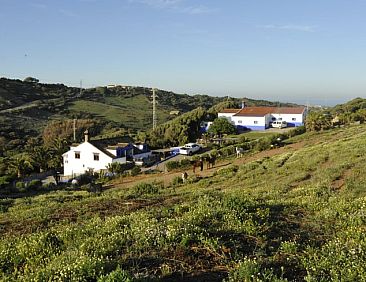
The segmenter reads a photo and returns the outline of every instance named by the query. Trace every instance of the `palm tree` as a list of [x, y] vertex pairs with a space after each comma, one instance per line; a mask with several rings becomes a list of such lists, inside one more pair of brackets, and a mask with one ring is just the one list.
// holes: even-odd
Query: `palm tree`
[[67, 139], [61, 139], [59, 138], [54, 140], [54, 141], [49, 148], [49, 160], [48, 164], [50, 168], [58, 169], [62, 167], [63, 162], [63, 158], [62, 156], [68, 149], [68, 144], [66, 140]]
[[9, 164], [9, 170], [16, 173], [18, 178], [20, 178], [24, 176], [26, 172], [32, 169], [33, 169], [32, 163], [26, 158], [24, 157], [16, 157], [11, 160]]
[[50, 152], [43, 146], [39, 146], [41, 147], [36, 147], [30, 152], [30, 156], [31, 160], [34, 165], [34, 166], [39, 168], [40, 172], [42, 172], [48, 168], [48, 163], [50, 159]]

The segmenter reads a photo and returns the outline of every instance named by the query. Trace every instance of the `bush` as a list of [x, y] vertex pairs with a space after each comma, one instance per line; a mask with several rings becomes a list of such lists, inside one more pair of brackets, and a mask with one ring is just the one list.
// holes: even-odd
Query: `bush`
[[186, 168], [190, 166], [191, 164], [190, 160], [188, 159], [182, 159], [180, 162], [180, 168]]
[[43, 185], [43, 189], [47, 190], [51, 190], [56, 188], [58, 186], [54, 183], [50, 182], [51, 183], [47, 183]]
[[26, 186], [24, 182], [20, 181], [16, 183], [16, 188], [18, 192], [26, 192], [27, 190], [26, 191]]
[[160, 189], [161, 189], [164, 187], [162, 183], [155, 182], [151, 183], [143, 183], [145, 182], [135, 185], [132, 189], [131, 194], [136, 197], [144, 195], [152, 195], [159, 194]]
[[288, 136], [291, 137], [292, 137], [303, 134], [307, 131], [306, 130], [305, 126], [299, 126], [288, 132]]
[[136, 166], [132, 168], [131, 171], [131, 176], [136, 176], [141, 173], [141, 168], [138, 166]]
[[166, 163], [166, 167], [168, 171], [171, 171], [179, 168], [180, 164], [180, 162], [178, 161], [170, 161]]
[[177, 169], [182, 169], [189, 168], [191, 165], [191, 160], [189, 159], [183, 159], [179, 161], [171, 161], [166, 164], [166, 167], [168, 171], [171, 171]]
[[14, 178], [8, 175], [0, 177], [0, 189], [7, 187], [11, 182], [12, 180], [13, 182]]
[[124, 282], [132, 282], [132, 280], [130, 276], [127, 272], [123, 270], [118, 266], [117, 269], [116, 269], [107, 275], [101, 276], [98, 280], [98, 282], [113, 282], [117, 281]]
[[80, 175], [75, 178], [78, 182], [78, 185], [83, 185], [91, 183], [94, 179], [93, 175], [89, 174], [91, 173], [86, 173], [81, 175]]
[[42, 183], [41, 180], [37, 179], [33, 179], [35, 180], [32, 180], [28, 183], [27, 188], [30, 190], [36, 190], [42, 187]]
[[220, 175], [229, 177], [233, 177], [236, 173], [238, 170], [238, 166], [236, 165], [230, 165], [229, 167], [220, 169], [215, 172], [214, 175]]
[[182, 177], [177, 176], [173, 178], [172, 184], [173, 186], [177, 186], [183, 183], [183, 181]]
[[258, 151], [263, 151], [271, 148], [271, 144], [273, 142], [271, 142], [272, 140], [268, 138], [261, 138], [263, 139], [259, 139], [256, 143], [255, 142], [254, 149]]

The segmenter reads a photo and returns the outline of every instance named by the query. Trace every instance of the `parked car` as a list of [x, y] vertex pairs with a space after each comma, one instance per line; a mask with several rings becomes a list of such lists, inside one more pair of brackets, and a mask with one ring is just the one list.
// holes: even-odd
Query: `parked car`
[[194, 154], [195, 153], [199, 152], [201, 149], [201, 148], [198, 144], [194, 143], [187, 143], [189, 144], [185, 144], [183, 148], [182, 146], [179, 150], [179, 153], [183, 155], [188, 155], [190, 156]]
[[287, 126], [287, 122], [285, 121], [273, 121], [272, 123], [272, 127], [275, 128], [286, 128]]

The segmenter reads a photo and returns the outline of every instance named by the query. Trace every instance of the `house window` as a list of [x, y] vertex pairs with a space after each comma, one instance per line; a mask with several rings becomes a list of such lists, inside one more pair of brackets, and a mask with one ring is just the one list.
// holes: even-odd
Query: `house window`
[[258, 124], [258, 121], [254, 121], [254, 124]]
[[75, 152], [75, 159], [80, 159], [80, 152]]
[[99, 161], [99, 154], [97, 153], [93, 153], [94, 159], [94, 161]]
[[241, 124], [242, 124], [242, 120], [238, 120], [238, 123]]
[[292, 121], [296, 121], [296, 118], [292, 118]]
[[272, 121], [275, 121], [277, 119], [274, 117], [272, 117]]
[[278, 118], [279, 121], [282, 121], [282, 118]]

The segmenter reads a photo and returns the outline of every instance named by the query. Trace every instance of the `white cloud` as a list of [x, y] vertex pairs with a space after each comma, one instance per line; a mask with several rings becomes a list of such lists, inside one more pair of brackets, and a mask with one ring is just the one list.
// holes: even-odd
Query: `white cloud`
[[30, 7], [31, 6], [34, 8], [41, 9], [45, 9], [48, 7], [44, 4], [40, 3], [30, 3]]
[[157, 8], [169, 8], [174, 7], [179, 3], [183, 1], [181, 0], [129, 0], [129, 2], [134, 3], [138, 3], [143, 4]]
[[258, 27], [266, 29], [283, 30], [288, 30], [306, 32], [315, 32], [316, 28], [316, 26], [306, 25], [297, 25], [291, 24], [285, 25], [281, 25], [267, 24], [269, 25], [264, 25], [258, 26]]
[[211, 13], [216, 11], [216, 9], [212, 9], [206, 6], [202, 5], [194, 5], [196, 6], [187, 5], [185, 0], [127, 0], [131, 3], [137, 3], [147, 5], [154, 8], [161, 9], [165, 9], [180, 13], [182, 13], [194, 15]]
[[182, 11], [182, 12], [194, 15], [197, 14], [207, 14], [212, 13], [218, 10], [214, 9], [212, 9], [208, 7], [201, 5], [200, 6], [196, 6], [186, 7], [180, 10]]

